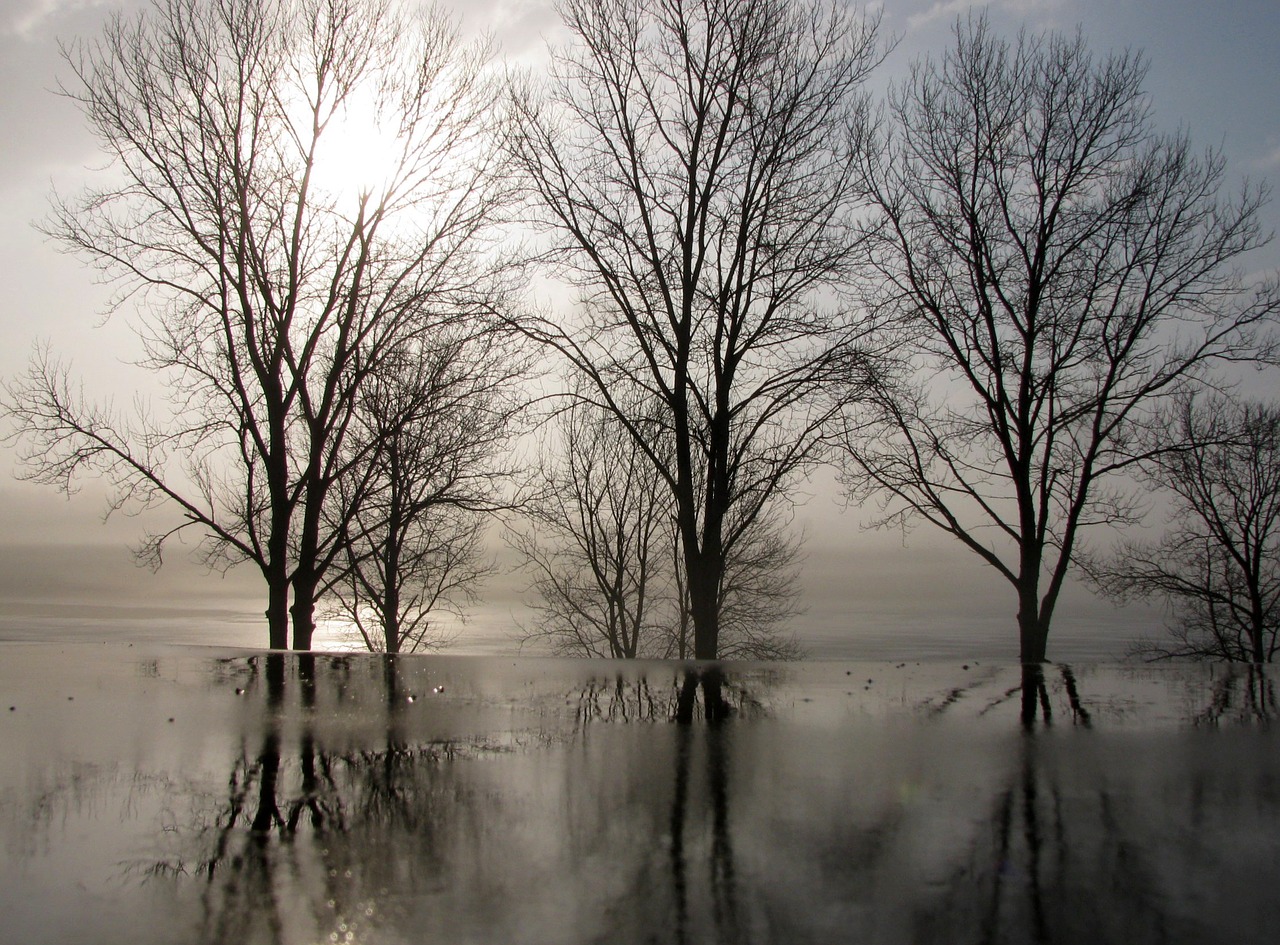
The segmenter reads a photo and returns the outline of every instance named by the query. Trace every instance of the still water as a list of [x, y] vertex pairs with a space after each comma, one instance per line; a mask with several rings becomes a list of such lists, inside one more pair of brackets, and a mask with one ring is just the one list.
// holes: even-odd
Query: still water
[[[789, 621], [784, 631], [797, 640], [806, 660], [1017, 659], [1018, 647], [1017, 623], [1003, 611], [1003, 597], [988, 603], [988, 612], [937, 610], [905, 604], [895, 609], [816, 606]], [[267, 631], [256, 600], [235, 601], [235, 608], [113, 608], [92, 604], [48, 604], [27, 607], [0, 600], [0, 642], [181, 644], [257, 649], [267, 645]], [[1164, 636], [1162, 616], [1134, 606], [1121, 611], [1097, 602], [1057, 616], [1048, 646], [1050, 657], [1070, 662], [1122, 660], [1137, 638]], [[470, 656], [550, 656], [546, 643], [525, 640], [519, 625], [532, 619], [531, 613], [500, 604], [476, 607], [465, 622], [447, 628], [448, 643], [437, 652]], [[314, 640], [314, 650], [333, 652], [363, 651], [364, 645], [356, 633], [338, 621], [320, 619]]]
[[722, 667], [471, 657], [301, 656], [139, 645], [30, 645], [0, 644], [0, 942], [29, 943], [669, 943], [1260, 942], [1280, 927], [1280, 760], [1274, 682], [1260, 669], [1192, 666], [1048, 665], [1041, 670], [988, 661], [840, 662]]

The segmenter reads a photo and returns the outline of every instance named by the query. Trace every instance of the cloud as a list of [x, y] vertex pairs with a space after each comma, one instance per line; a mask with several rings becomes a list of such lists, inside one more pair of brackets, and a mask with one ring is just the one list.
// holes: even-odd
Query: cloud
[[1068, 5], [1069, 0], [995, 0], [988, 4], [975, 3], [974, 0], [936, 0], [923, 11], [907, 15], [907, 26], [913, 29], [941, 20], [949, 21], [971, 10], [977, 12], [984, 7], [1024, 17], [1055, 12]]
[[79, 12], [83, 10], [107, 6], [110, 0], [16, 0], [16, 8], [8, 12], [0, 23], [0, 36], [11, 36], [28, 41], [35, 39], [45, 24], [66, 14]]
[[1269, 142], [1270, 150], [1266, 153], [1252, 162], [1259, 170], [1268, 172], [1280, 169], [1280, 143], [1277, 142], [1274, 136], [1270, 136]]
[[932, 4], [924, 11], [907, 15], [908, 28], [915, 29], [943, 19], [948, 20], [954, 19], [958, 15], [973, 7], [971, 0], [944, 0]]

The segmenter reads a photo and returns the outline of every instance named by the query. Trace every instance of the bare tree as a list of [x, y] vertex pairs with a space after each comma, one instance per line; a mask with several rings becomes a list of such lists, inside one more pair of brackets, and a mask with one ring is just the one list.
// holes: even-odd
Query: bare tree
[[[532, 491], [541, 497], [528, 504], [532, 528], [509, 532], [509, 541], [533, 573], [537, 617], [525, 638], [549, 641], [557, 653], [618, 658], [688, 658], [693, 655], [690, 602], [682, 565], [671, 492], [647, 456], [613, 414], [580, 399], [558, 415], [556, 435], [546, 444]], [[771, 508], [760, 513], [725, 561], [717, 599], [720, 622], [720, 656], [726, 659], [796, 659], [802, 653], [797, 641], [784, 630], [785, 621], [798, 612], [799, 539], [790, 539]], [[669, 440], [651, 410], [633, 406], [627, 414], [634, 419], [648, 415], [646, 442], [658, 453]]]
[[1258, 357], [1277, 309], [1276, 283], [1249, 285], [1235, 266], [1243, 255], [1266, 242], [1257, 222], [1264, 193], [1246, 187], [1233, 199], [1221, 198], [1225, 163], [1214, 151], [1197, 158], [1184, 134], [1166, 137], [1154, 131], [1142, 85], [1146, 69], [1140, 56], [1127, 52], [1096, 60], [1080, 36], [1021, 34], [1012, 44], [995, 37], [984, 17], [957, 23], [954, 43], [940, 60], [924, 59], [891, 95], [882, 140], [868, 154], [864, 180], [877, 212], [868, 243], [866, 298], [874, 311], [897, 320], [901, 370], [881, 379], [876, 413], [855, 412], [849, 417], [847, 482], [855, 493], [887, 496], [882, 525], [924, 520], [957, 538], [1009, 581], [1017, 598], [1021, 658], [1043, 662], [1052, 618], [1083, 529], [1134, 520], [1135, 506], [1118, 477], [1139, 460], [1134, 431], [1174, 392], [1210, 380], [1213, 365]]
[[[526, 332], [557, 350], [586, 381], [589, 400], [612, 414], [661, 477], [672, 498], [698, 659], [720, 656], [720, 594], [726, 567], [762, 512], [785, 495], [795, 476], [818, 456], [829, 415], [827, 387], [848, 368], [862, 324], [839, 306], [836, 290], [848, 276], [855, 251], [850, 217], [856, 198], [855, 160], [863, 108], [862, 81], [879, 59], [876, 20], [854, 18], [841, 7], [779, 0], [563, 0], [560, 10], [577, 41], [554, 53], [550, 93], [516, 92], [514, 153], [545, 229], [545, 261], [576, 288], [580, 305], [572, 317], [524, 324]], [[671, 453], [663, 453], [628, 404], [659, 403]]]
[[[531, 528], [510, 530], [508, 540], [532, 573], [531, 588], [536, 596], [534, 623], [526, 630], [526, 638], [547, 640], [556, 652], [567, 655], [615, 658], [670, 658], [669, 636], [659, 621], [671, 611], [661, 602], [671, 594], [668, 538], [671, 515], [670, 494], [656, 469], [615, 416], [578, 400], [557, 416], [530, 489], [535, 496], [526, 507]], [[637, 419], [641, 410], [629, 411]]]
[[1171, 606], [1170, 641], [1142, 640], [1133, 652], [1148, 658], [1188, 657], [1260, 663], [1273, 661], [1280, 645], [1280, 410], [1273, 406], [1231, 401], [1219, 396], [1200, 401], [1187, 396], [1157, 434], [1160, 451], [1148, 465], [1145, 480], [1154, 489], [1174, 497], [1167, 531], [1157, 544], [1125, 543], [1103, 566], [1091, 568], [1091, 576], [1104, 592], [1120, 599], [1157, 597]]
[[473, 600], [475, 588], [490, 569], [482, 543], [491, 512], [508, 507], [503, 485], [510, 475], [503, 449], [513, 436], [513, 423], [521, 407], [516, 388], [524, 363], [503, 336], [493, 332], [473, 333], [459, 327], [404, 346], [367, 378], [358, 395], [348, 446], [360, 460], [347, 463], [350, 474], [336, 485], [334, 530], [346, 530], [345, 558], [326, 588], [341, 615], [357, 630], [370, 650], [394, 653], [433, 648], [448, 641], [438, 618], [442, 612], [462, 617], [461, 606]]
[[787, 622], [801, 613], [799, 571], [802, 558], [800, 537], [789, 535], [775, 507], [765, 510], [752, 524], [725, 562], [719, 592], [720, 654], [721, 659], [796, 660], [805, 654], [794, 634], [786, 630]]
[[[103, 185], [72, 200], [57, 200], [48, 231], [120, 285], [119, 303], [139, 301], [145, 367], [164, 376], [173, 394], [165, 410], [130, 417], [80, 397], [66, 367], [42, 352], [25, 377], [7, 387], [6, 409], [25, 438], [26, 476], [70, 489], [80, 474], [101, 473], [115, 486], [115, 507], [176, 506], [182, 523], [145, 539], [140, 556], [158, 566], [168, 538], [190, 527], [203, 535], [203, 558], [214, 568], [251, 560], [267, 579], [269, 645], [284, 648], [291, 611], [294, 648], [310, 648], [316, 592], [341, 550], [341, 530], [326, 527], [333, 483], [344, 476], [344, 442], [362, 381], [405, 336], [424, 332], [423, 311], [477, 314], [488, 305], [476, 243], [502, 198], [492, 179], [494, 149], [484, 139], [494, 99], [484, 80], [485, 49], [462, 47], [452, 26], [438, 15], [413, 16], [389, 0], [159, 0], [137, 19], [113, 18], [99, 40], [67, 49], [75, 81], [64, 92], [78, 103], [113, 163]], [[365, 137], [378, 143], [356, 159], [343, 151]]]

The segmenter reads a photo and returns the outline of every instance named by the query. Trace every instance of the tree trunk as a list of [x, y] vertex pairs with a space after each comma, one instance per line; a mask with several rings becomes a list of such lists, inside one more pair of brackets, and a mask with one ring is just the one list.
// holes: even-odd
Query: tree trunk
[[715, 660], [719, 658], [719, 641], [720, 589], [723, 577], [724, 561], [720, 530], [722, 520], [708, 509], [699, 546], [696, 527], [683, 528], [690, 612], [694, 633], [693, 659], [698, 660]]
[[1020, 644], [1020, 661], [1025, 664], [1037, 664], [1046, 662], [1048, 624], [1040, 618], [1037, 588], [1033, 585], [1027, 586], [1030, 582], [1025, 582], [1019, 589], [1019, 605], [1018, 620]]
[[1249, 634], [1253, 663], [1260, 664], [1267, 660], [1264, 642], [1266, 629], [1263, 603], [1261, 593], [1251, 588], [1251, 608]]
[[272, 463], [268, 475], [272, 507], [270, 513], [266, 560], [263, 568], [268, 584], [268, 608], [266, 612], [270, 648], [274, 650], [288, 649], [289, 603], [288, 546], [289, 518], [289, 506], [281, 497], [285, 493], [284, 478], [279, 469], [279, 464]]
[[1038, 663], [1031, 663], [1024, 661], [1022, 668], [1021, 693], [1021, 721], [1024, 727], [1029, 729], [1034, 726], [1038, 712], [1042, 715], [1043, 722], [1047, 725], [1051, 722], [1051, 705], [1049, 701], [1043, 673], [1043, 667]]
[[292, 616], [293, 646], [294, 651], [310, 651], [314, 632], [315, 586], [315, 577], [307, 573], [296, 571], [292, 583], [294, 599], [290, 611]]
[[388, 457], [391, 492], [391, 499], [388, 514], [386, 537], [381, 549], [382, 598], [380, 602], [385, 651], [391, 655], [401, 652], [400, 604], [401, 558], [405, 532], [403, 496], [401, 490], [401, 465], [396, 442], [393, 438]]
[[1033, 513], [1029, 486], [1018, 489], [1022, 539], [1020, 543], [1018, 572], [1015, 584], [1019, 607], [1017, 615], [1020, 647], [1020, 661], [1024, 664], [1036, 664], [1044, 662], [1046, 657], [1048, 625], [1047, 614], [1042, 614], [1039, 586], [1044, 547], [1036, 538], [1036, 521]]
[[265, 613], [267, 619], [269, 636], [269, 648], [275, 650], [288, 649], [289, 612], [288, 603], [288, 581], [283, 575], [277, 576], [268, 575], [268, 608]]
[[385, 653], [396, 654], [401, 651], [401, 635], [399, 623], [399, 597], [398, 588], [395, 583], [395, 578], [390, 575], [395, 573], [388, 568], [388, 575], [385, 580], [384, 594], [382, 604]]
[[694, 631], [694, 647], [693, 658], [699, 660], [714, 660], [718, 658], [719, 610], [718, 592], [720, 580], [719, 568], [709, 564], [704, 560], [698, 560], [689, 570], [688, 580], [689, 584], [690, 608]]
[[[321, 575], [317, 569], [319, 564], [319, 539], [321, 516], [325, 492], [316, 476], [312, 475], [306, 491], [307, 501], [303, 511], [302, 524], [297, 550], [297, 559], [292, 578], [293, 601], [291, 608], [293, 631], [293, 650], [298, 651], [309, 651], [312, 644], [316, 591]], [[313, 457], [312, 468], [316, 468], [319, 464]]]

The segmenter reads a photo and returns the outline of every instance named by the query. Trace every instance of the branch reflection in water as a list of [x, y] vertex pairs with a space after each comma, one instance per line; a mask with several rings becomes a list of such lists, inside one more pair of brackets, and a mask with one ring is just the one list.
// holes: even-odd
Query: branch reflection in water
[[[1274, 693], [1261, 670], [1015, 666], [614, 664], [357, 656], [272, 655], [211, 660], [165, 655], [147, 672], [150, 691], [203, 699], [210, 731], [231, 731], [233, 742], [154, 739], [137, 759], [113, 767], [84, 744], [31, 763], [38, 789], [24, 797], [11, 778], [2, 794], [9, 850], [24, 850], [24, 869], [0, 863], [18, 929], [41, 895], [50, 914], [60, 892], [37, 884], [53, 863], [114, 861], [112, 877], [59, 875], [60, 889], [111, 887], [116, 908], [104, 910], [92, 938], [104, 942], [771, 942], [1142, 942], [1253, 939], [1280, 918], [1266, 881], [1277, 877], [1280, 763], [1264, 712], [1274, 713]], [[74, 849], [93, 830], [110, 837], [107, 853]], [[55, 915], [38, 943], [68, 935]]]

